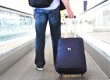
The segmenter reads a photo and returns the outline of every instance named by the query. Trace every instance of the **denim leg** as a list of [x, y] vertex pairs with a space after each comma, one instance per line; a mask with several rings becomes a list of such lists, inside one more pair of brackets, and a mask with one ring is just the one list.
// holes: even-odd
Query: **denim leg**
[[36, 35], [35, 46], [35, 50], [36, 54], [35, 61], [36, 66], [40, 68], [43, 67], [44, 67], [45, 63], [45, 58], [44, 60], [45, 55], [44, 57], [45, 42], [45, 34], [47, 22], [47, 17], [45, 13], [41, 10], [35, 10], [35, 18], [36, 20], [35, 25]]
[[50, 27], [51, 35], [52, 43], [53, 49], [54, 63], [55, 65], [56, 57], [57, 53], [58, 41], [61, 37], [61, 24], [60, 20], [61, 22], [60, 18], [61, 20], [59, 7], [56, 9], [51, 11], [48, 15]]

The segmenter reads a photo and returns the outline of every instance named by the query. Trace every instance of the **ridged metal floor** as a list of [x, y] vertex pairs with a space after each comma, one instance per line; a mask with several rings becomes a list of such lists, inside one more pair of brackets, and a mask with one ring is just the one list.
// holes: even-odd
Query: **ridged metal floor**
[[19, 61], [11, 68], [5, 73], [4, 74], [0, 76], [0, 80], [106, 80], [110, 80], [103, 72], [95, 62], [86, 51], [85, 51], [87, 63], [87, 71], [84, 75], [83, 79], [82, 79], [80, 75], [63, 75], [62, 79], [60, 79], [59, 74], [55, 71], [53, 61], [52, 49], [51, 42], [51, 40], [49, 36], [46, 40], [45, 56], [46, 60], [46, 64], [43, 71], [39, 71], [37, 70], [35, 65], [34, 62], [35, 54], [34, 49], [31, 51]]

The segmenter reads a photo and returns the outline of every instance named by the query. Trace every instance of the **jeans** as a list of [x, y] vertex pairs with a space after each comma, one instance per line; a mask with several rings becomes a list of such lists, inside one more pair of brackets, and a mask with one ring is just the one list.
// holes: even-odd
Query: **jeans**
[[35, 9], [34, 12], [34, 16], [36, 21], [35, 24], [36, 35], [35, 46], [35, 51], [36, 55], [35, 58], [35, 62], [36, 66], [40, 68], [44, 67], [45, 63], [45, 57], [44, 55], [45, 51], [44, 53], [45, 45], [45, 35], [47, 22], [49, 21], [50, 29], [52, 43], [54, 60], [54, 65], [55, 63], [57, 53], [57, 49], [58, 41], [61, 37], [61, 18], [60, 13], [60, 9], [58, 6], [58, 8], [51, 10]]

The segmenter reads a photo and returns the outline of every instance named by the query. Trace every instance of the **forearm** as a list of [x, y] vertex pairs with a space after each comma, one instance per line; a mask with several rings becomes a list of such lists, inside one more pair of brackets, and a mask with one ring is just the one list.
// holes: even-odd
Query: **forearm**
[[69, 2], [68, 0], [61, 0], [66, 8], [68, 15], [69, 18], [73, 18], [74, 16], [73, 12], [70, 7]]
[[68, 11], [68, 8], [70, 10], [71, 9], [69, 5], [69, 1], [67, 0], [61, 0]]

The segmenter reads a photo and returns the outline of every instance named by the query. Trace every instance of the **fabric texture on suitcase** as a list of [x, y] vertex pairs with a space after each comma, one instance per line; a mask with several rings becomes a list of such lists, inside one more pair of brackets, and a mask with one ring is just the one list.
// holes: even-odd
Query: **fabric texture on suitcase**
[[84, 49], [83, 39], [79, 37], [77, 38], [61, 38], [59, 41], [57, 55], [55, 66], [56, 71], [60, 74], [83, 74], [85, 73], [87, 69], [86, 68], [86, 60], [85, 56]]

